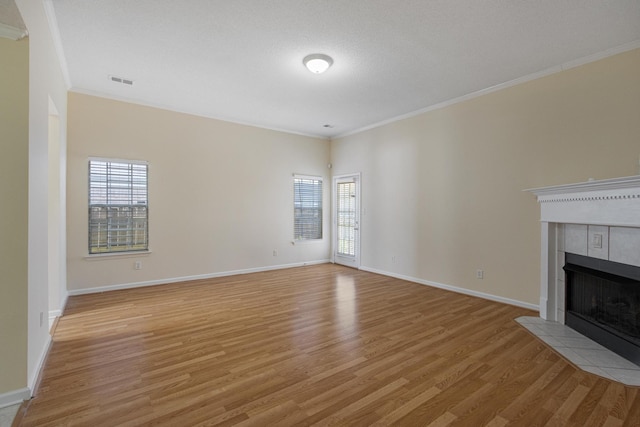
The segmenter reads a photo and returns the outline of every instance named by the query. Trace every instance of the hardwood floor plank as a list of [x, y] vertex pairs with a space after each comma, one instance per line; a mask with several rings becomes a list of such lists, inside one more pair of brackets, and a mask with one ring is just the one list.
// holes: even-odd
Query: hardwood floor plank
[[578, 385], [571, 393], [559, 408], [555, 411], [553, 416], [550, 421], [552, 424], [563, 425], [568, 425], [570, 418], [590, 391], [586, 386]]
[[[624, 426], [624, 422], [618, 418], [609, 416], [611, 417], [608, 417], [604, 425], [604, 427], [619, 427]], [[634, 424], [629, 424], [632, 425]]]
[[20, 426], [187, 426], [238, 425], [249, 426], [370, 425], [531, 426], [542, 425], [640, 426], [640, 394], [638, 390], [578, 370], [512, 320], [523, 315], [536, 315], [528, 310], [326, 263], [321, 265], [70, 297], [64, 315], [57, 321], [52, 344], [35, 397], [21, 410]]
[[[517, 397], [509, 400], [509, 404], [499, 414], [510, 421], [509, 425], [518, 426], [543, 425], [554, 414], [543, 407], [550, 397], [556, 398], [555, 391], [558, 386], [561, 385], [570, 378], [574, 369], [563, 360], [559, 359], [552, 365], [547, 366], [547, 371], [543, 373], [537, 380], [527, 386]], [[540, 424], [536, 424], [532, 421], [534, 419]]]
[[439, 388], [434, 386], [424, 391], [393, 411], [386, 414], [383, 413], [387, 411], [377, 411], [382, 414], [382, 418], [372, 425], [377, 427], [391, 425], [403, 418], [413, 411], [439, 394], [442, 390]]
[[507, 425], [508, 425], [509, 421], [506, 419], [498, 415], [487, 423], [485, 427], [503, 427]]
[[589, 422], [593, 425], [597, 423], [603, 424], [606, 417], [601, 414], [601, 418], [598, 422], [595, 417], [589, 420], [590, 414], [596, 414], [596, 408], [607, 388], [608, 384], [604, 379], [594, 378], [594, 383], [589, 385], [587, 394], [568, 421], [577, 425], [588, 425], [587, 422]]
[[446, 412], [432, 422], [428, 424], [428, 426], [433, 427], [444, 427], [452, 425], [452, 424], [457, 418], [455, 415], [449, 412]]
[[377, 400], [383, 398], [394, 391], [405, 385], [408, 381], [404, 378], [400, 378], [379, 388], [363, 397], [335, 412], [329, 417], [317, 423], [313, 424], [315, 426], [325, 426], [343, 423], [348, 419], [356, 415], [365, 408], [368, 408], [377, 403]]

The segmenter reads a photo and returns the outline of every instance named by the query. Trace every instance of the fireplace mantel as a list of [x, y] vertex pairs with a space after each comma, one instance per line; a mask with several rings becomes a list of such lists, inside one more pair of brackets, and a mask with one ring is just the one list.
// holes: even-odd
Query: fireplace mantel
[[[562, 269], [564, 262], [564, 231], [563, 224], [577, 224], [583, 226], [618, 227], [628, 227], [640, 229], [640, 175], [620, 178], [601, 180], [591, 180], [586, 182], [525, 190], [536, 195], [541, 211], [541, 265], [540, 318], [564, 323], [564, 282]], [[640, 245], [636, 249], [640, 253]]]
[[599, 225], [617, 226], [640, 227], [640, 175], [628, 177], [594, 181], [525, 190], [536, 195], [541, 207], [541, 221], [546, 222]]

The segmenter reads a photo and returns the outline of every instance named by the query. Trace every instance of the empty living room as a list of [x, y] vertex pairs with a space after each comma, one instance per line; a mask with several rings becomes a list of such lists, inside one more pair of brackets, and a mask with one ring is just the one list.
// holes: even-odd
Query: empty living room
[[560, 0], [554, 2], [325, 0], [241, 1], [0, 0], [0, 212], [0, 426], [390, 426], [640, 426], [640, 3], [636, 1]]

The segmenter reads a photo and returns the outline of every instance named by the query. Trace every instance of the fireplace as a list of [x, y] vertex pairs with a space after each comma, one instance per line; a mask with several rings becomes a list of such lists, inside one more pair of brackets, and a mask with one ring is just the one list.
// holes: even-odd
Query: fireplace
[[567, 252], [564, 269], [566, 274], [565, 311], [565, 323], [572, 328], [640, 366], [640, 267], [633, 266], [574, 254]]
[[542, 319], [567, 325], [618, 353], [639, 366], [640, 358], [638, 324], [640, 277], [637, 273], [640, 269], [640, 175], [628, 177], [586, 182], [526, 190], [536, 195], [540, 207], [541, 241], [540, 270], [541, 274], [539, 312]]

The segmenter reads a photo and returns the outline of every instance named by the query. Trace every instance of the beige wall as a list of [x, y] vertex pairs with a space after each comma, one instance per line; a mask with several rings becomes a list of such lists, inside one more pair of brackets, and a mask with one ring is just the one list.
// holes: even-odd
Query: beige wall
[[[538, 304], [540, 252], [539, 209], [533, 195], [520, 191], [528, 188], [639, 174], [638, 159], [640, 152], [640, 50], [635, 50], [364, 132], [332, 141], [333, 174], [362, 172], [362, 267], [489, 294], [531, 304]], [[483, 281], [475, 278], [477, 268], [486, 271]]]
[[28, 87], [29, 47], [28, 40], [14, 41], [0, 37], [0, 120], [0, 230], [0, 394], [25, 387], [27, 374], [27, 286], [28, 176], [28, 153], [29, 143], [28, 134], [29, 94]]
[[[145, 283], [324, 260], [329, 258], [329, 163], [330, 143], [324, 140], [288, 134], [70, 92], [67, 165], [68, 289], [72, 291], [107, 286]], [[150, 256], [87, 258], [87, 158], [92, 156], [149, 161]], [[323, 176], [325, 180], [324, 240], [318, 242], [292, 245], [293, 229], [293, 173]], [[135, 260], [143, 261], [143, 269], [133, 270]]]

